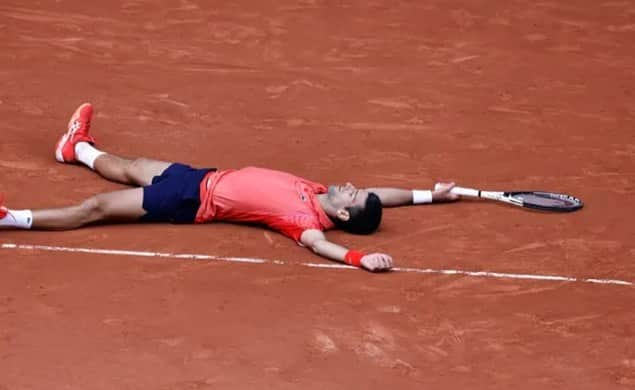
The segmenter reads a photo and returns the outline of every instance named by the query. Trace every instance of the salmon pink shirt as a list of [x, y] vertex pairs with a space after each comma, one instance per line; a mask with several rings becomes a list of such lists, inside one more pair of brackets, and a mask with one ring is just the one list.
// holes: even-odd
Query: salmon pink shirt
[[203, 223], [213, 221], [225, 221], [262, 224], [299, 242], [302, 232], [307, 229], [328, 230], [335, 226], [323, 210], [317, 198], [318, 194], [327, 193], [325, 186], [285, 172], [255, 167], [247, 167], [239, 170], [211, 171], [202, 181], [200, 186], [201, 204], [196, 217], [196, 223]]

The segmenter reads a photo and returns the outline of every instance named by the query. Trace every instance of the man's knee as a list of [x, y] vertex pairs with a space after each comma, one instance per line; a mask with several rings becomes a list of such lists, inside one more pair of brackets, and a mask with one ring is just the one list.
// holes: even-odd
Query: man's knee
[[148, 159], [141, 157], [142, 158], [137, 158], [131, 161], [128, 165], [126, 170], [128, 174], [128, 175], [133, 176], [137, 173], [143, 170], [145, 166], [148, 162]]
[[128, 179], [138, 185], [146, 185], [150, 184], [148, 178], [148, 167], [152, 162], [152, 160], [146, 158], [140, 157], [142, 158], [137, 158], [131, 161], [126, 168], [126, 175]]
[[84, 201], [80, 206], [82, 218], [84, 224], [99, 221], [105, 219], [107, 216], [107, 205], [105, 201], [101, 195], [96, 195]]
[[143, 169], [146, 165], [152, 161], [152, 160], [143, 157], [139, 157], [139, 158], [134, 159], [131, 164], [131, 167], [134, 169]]

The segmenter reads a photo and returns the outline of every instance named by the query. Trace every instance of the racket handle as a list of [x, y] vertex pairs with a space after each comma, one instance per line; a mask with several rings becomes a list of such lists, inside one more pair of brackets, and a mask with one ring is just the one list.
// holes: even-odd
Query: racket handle
[[[476, 189], [467, 188], [455, 186], [451, 191], [451, 193], [462, 196], [468, 197], [479, 198], [480, 196], [481, 191]], [[434, 188], [436, 190], [440, 189], [439, 188], [441, 184], [437, 183]]]

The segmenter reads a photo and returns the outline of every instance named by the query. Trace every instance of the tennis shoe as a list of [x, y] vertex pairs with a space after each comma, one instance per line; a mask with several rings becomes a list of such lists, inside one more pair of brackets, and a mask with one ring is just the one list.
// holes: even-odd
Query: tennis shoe
[[0, 196], [0, 220], [6, 217], [8, 213], [8, 209], [7, 208], [4, 204], [4, 197], [1, 193]]
[[87, 142], [91, 144], [95, 143], [94, 138], [89, 133], [93, 111], [93, 106], [89, 103], [84, 103], [75, 110], [69, 121], [67, 132], [62, 135], [56, 146], [55, 155], [57, 161], [64, 163], [72, 163], [77, 162], [75, 154], [75, 145], [80, 142]]

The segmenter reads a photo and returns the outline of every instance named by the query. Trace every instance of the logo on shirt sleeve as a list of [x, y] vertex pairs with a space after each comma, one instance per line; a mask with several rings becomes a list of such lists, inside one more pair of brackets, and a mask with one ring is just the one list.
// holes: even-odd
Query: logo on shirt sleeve
[[301, 184], [303, 183], [296, 183], [296, 190], [302, 202], [305, 203], [309, 200], [309, 197], [307, 195], [307, 189]]

